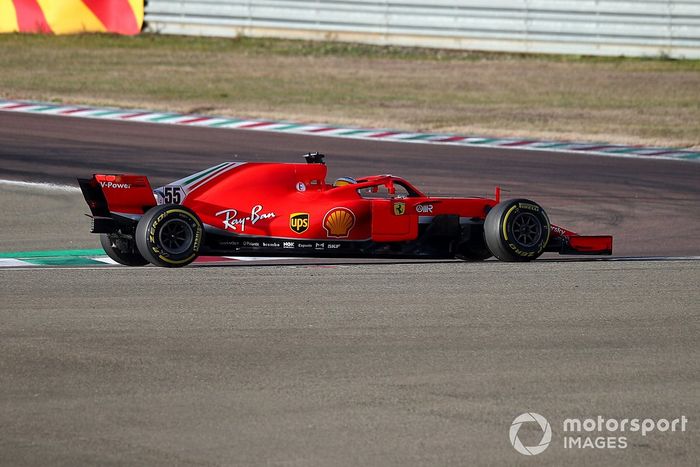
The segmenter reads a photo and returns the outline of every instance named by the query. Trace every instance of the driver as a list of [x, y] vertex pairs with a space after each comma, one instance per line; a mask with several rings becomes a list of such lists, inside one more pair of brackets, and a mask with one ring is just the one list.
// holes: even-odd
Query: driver
[[356, 180], [350, 177], [341, 177], [337, 179], [336, 179], [334, 183], [333, 182], [333, 187], [339, 187], [353, 184], [357, 184]]

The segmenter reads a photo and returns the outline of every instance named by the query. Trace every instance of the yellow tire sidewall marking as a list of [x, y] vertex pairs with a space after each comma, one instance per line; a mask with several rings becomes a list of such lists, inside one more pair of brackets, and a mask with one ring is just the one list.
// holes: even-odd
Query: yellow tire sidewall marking
[[503, 217], [502, 226], [502, 230], [504, 239], [507, 243], [508, 240], [507, 229], [507, 222], [509, 217], [514, 210], [518, 208], [518, 205], [513, 205], [507, 212], [505, 216]]
[[169, 209], [158, 216], [158, 218], [151, 225], [149, 232], [153, 234], [150, 236], [150, 240], [155, 244], [155, 231], [158, 224], [162, 221], [164, 217], [172, 213], [176, 213], [183, 214], [193, 220], [196, 225], [195, 233], [194, 246], [195, 248], [193, 254], [181, 260], [173, 260], [160, 254], [160, 249], [151, 247], [152, 249], [158, 256], [162, 260], [171, 264], [182, 264], [191, 261], [196, 255], [199, 249], [199, 245], [201, 241], [202, 233], [202, 227], [200, 221], [191, 213], [182, 209]]
[[[502, 226], [502, 230], [504, 239], [511, 248], [517, 254], [521, 256], [531, 256], [536, 253], [529, 253], [521, 252], [517, 247], [513, 249], [514, 245], [508, 240], [507, 229], [507, 222], [510, 216], [516, 209], [520, 208], [520, 204], [515, 204], [508, 210], [503, 218]], [[550, 223], [548, 217], [545, 212], [541, 209], [537, 210], [531, 209], [542, 214], [545, 220], [544, 226], [543, 226], [546, 230], [546, 236], [545, 240], [542, 244], [542, 248], [537, 251], [537, 253], [541, 252], [545, 248], [548, 243], [550, 236], [551, 232], [551, 228]], [[524, 255], [520, 253], [526, 253]]]

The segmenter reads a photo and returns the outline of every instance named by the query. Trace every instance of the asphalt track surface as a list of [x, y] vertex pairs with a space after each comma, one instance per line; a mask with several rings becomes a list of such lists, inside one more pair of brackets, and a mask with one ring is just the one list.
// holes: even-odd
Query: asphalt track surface
[[543, 204], [553, 222], [583, 234], [613, 234], [615, 238], [614, 252], [619, 255], [700, 255], [697, 237], [700, 227], [700, 165], [694, 162], [630, 159], [611, 157], [437, 145], [379, 142], [249, 131], [104, 121], [0, 112], [0, 178], [75, 183], [75, 176], [88, 176], [95, 172], [129, 172], [147, 174], [156, 186], [227, 160], [274, 161], [301, 161], [301, 155], [312, 150], [326, 153], [330, 177], [392, 173], [406, 178], [431, 195], [491, 196], [497, 184], [505, 190], [504, 197], [526, 197]]
[[[453, 263], [204, 267], [175, 270], [121, 267], [0, 269], [0, 465], [517, 465], [697, 465], [700, 454], [700, 318], [700, 261], [542, 261], [529, 264]], [[158, 184], [223, 160], [296, 160], [297, 154], [315, 150], [326, 152], [332, 176], [393, 172], [438, 195], [489, 194], [495, 184], [544, 203], [554, 221], [586, 233], [613, 233], [617, 255], [697, 255], [699, 164], [511, 151], [368, 142], [263, 133], [158, 126], [0, 113], [0, 178], [60, 182], [97, 171], [146, 173]], [[4, 218], [0, 241], [2, 251], [47, 248], [94, 248], [98, 243], [87, 233], [79, 194], [0, 186]], [[600, 415], [619, 418], [689, 418], [685, 433], [627, 433], [627, 449], [563, 449], [562, 421], [569, 417], [585, 418]], [[552, 445], [534, 459], [516, 453], [507, 436], [513, 418], [530, 410], [542, 414], [552, 423]], [[538, 444], [541, 433], [526, 425], [519, 436], [525, 445]]]

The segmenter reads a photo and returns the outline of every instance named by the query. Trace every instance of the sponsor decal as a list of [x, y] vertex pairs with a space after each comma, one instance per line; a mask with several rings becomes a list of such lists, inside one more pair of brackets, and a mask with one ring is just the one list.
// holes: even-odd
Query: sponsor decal
[[273, 243], [267, 242], [263, 242], [262, 245], [264, 247], [278, 248], [282, 245], [280, 243], [276, 242], [271, 242]]
[[117, 183], [110, 181], [106, 182], [100, 182], [101, 187], [104, 188], [123, 189], [127, 189], [131, 188], [131, 185], [127, 183]]
[[561, 228], [557, 226], [552, 225], [551, 227], [551, 231], [556, 234], [560, 236], [565, 236], [565, 231]]
[[403, 202], [395, 202], [393, 205], [394, 215], [399, 216], [405, 214], [405, 203]]
[[529, 257], [534, 256], [536, 252], [526, 252], [519, 249], [515, 244], [511, 243], [508, 243], [509, 247], [519, 256], [525, 257]]
[[354, 226], [356, 221], [355, 215], [350, 209], [342, 207], [337, 207], [328, 211], [324, 217], [323, 226], [327, 233], [327, 237], [344, 238], [348, 237], [350, 232]]
[[310, 217], [308, 213], [294, 213], [290, 215], [290, 229], [296, 233], [300, 234], [308, 230], [309, 225]]
[[315, 249], [317, 250], [321, 250], [325, 249], [325, 243], [315, 243]]
[[314, 244], [310, 243], [297, 243], [297, 248], [313, 248], [314, 246]]
[[293, 249], [295, 246], [294, 242], [288, 241], [290, 242], [283, 242], [283, 248], [288, 249]]
[[196, 226], [195, 231], [195, 236], [192, 249], [193, 252], [198, 252], [200, 248], [202, 239], [203, 229], [201, 225], [198, 220], [193, 218], [193, 222], [194, 221]]
[[420, 205], [416, 205], [416, 212], [421, 213], [432, 213], [433, 211], [433, 205], [431, 204], [418, 204]]
[[233, 241], [222, 241], [218, 242], [218, 245], [221, 246], [240, 246], [240, 242], [236, 240], [231, 240]]
[[518, 207], [522, 209], [526, 209], [538, 212], [540, 211], [540, 208], [538, 206], [528, 203], [518, 203]]
[[302, 182], [298, 182], [296, 185], [296, 187], [297, 191], [301, 192], [305, 192], [306, 190], [306, 185]]
[[260, 247], [260, 243], [259, 242], [247, 241], [242, 242], [243, 246], [252, 247]]
[[341, 244], [337, 243], [330, 243], [328, 244], [327, 245], [327, 249], [336, 249], [340, 248]]
[[250, 216], [240, 217], [238, 215], [238, 211], [234, 209], [230, 209], [217, 212], [216, 217], [223, 216], [222, 222], [223, 220], [224, 229], [228, 229], [233, 231], [237, 231], [239, 226], [241, 232], [245, 232], [246, 225], [253, 225], [262, 220], [271, 219], [276, 217], [275, 212], [265, 213], [264, 214], [262, 205], [256, 205], [251, 210]]

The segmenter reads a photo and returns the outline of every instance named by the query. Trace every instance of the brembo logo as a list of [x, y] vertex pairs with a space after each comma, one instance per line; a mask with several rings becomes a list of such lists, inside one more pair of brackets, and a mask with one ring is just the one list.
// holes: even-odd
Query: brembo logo
[[128, 189], [131, 188], [131, 185], [127, 183], [115, 183], [110, 181], [108, 182], [100, 182], [101, 187], [106, 188], [124, 189]]
[[[524, 455], [530, 456], [539, 454], [546, 450], [550, 443], [552, 438], [552, 432], [550, 424], [543, 416], [533, 412], [522, 414], [515, 418], [511, 425], [509, 433], [509, 439], [515, 450]], [[542, 437], [538, 444], [534, 446], [524, 446], [517, 435], [523, 423], [534, 422], [538, 424], [543, 433]]]

